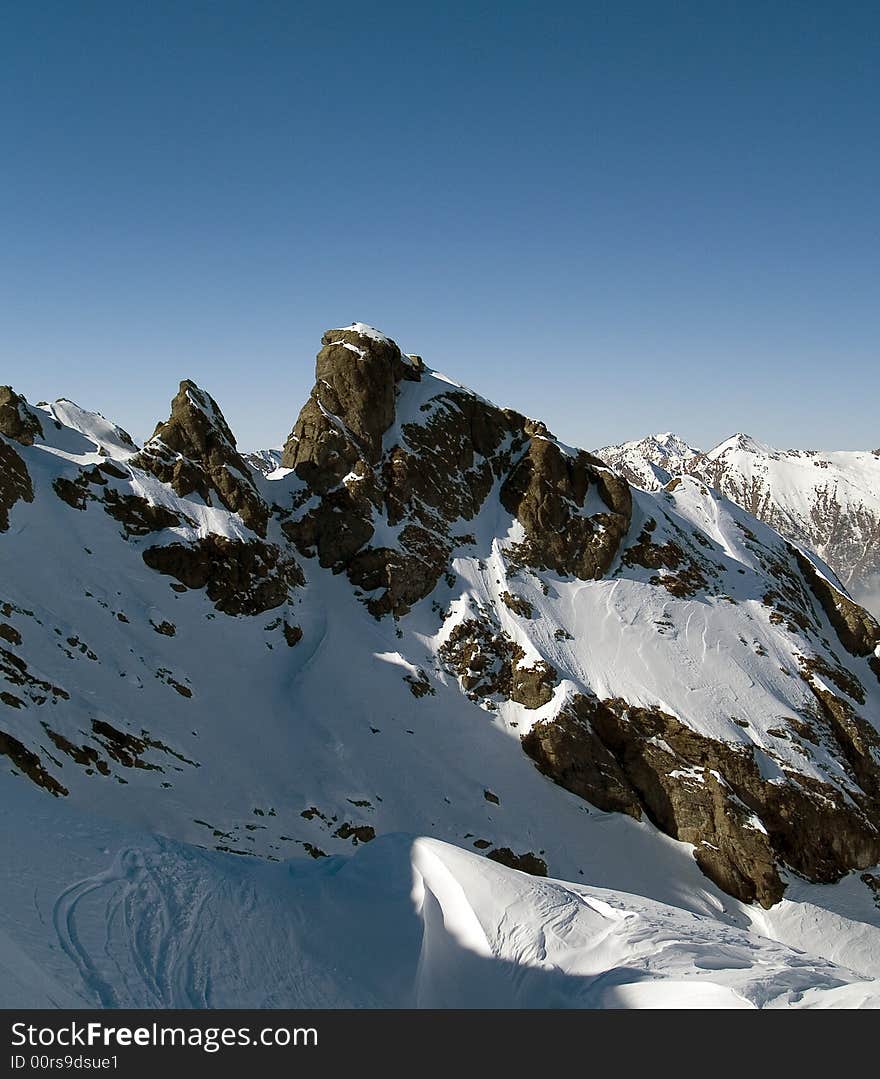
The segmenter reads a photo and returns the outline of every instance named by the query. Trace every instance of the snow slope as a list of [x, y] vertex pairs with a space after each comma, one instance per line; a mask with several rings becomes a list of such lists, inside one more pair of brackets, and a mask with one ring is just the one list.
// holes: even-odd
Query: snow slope
[[[880, 1006], [880, 981], [707, 917], [627, 893], [530, 877], [438, 840], [391, 833], [348, 857], [273, 864], [197, 848], [165, 837], [121, 830], [27, 794], [18, 814], [23, 826], [6, 836], [5, 851], [19, 871], [6, 883], [0, 917], [0, 1007], [270, 1008], [383, 1007], [546, 1008], [823, 1008]], [[42, 840], [49, 832], [57, 837], [51, 850]]]

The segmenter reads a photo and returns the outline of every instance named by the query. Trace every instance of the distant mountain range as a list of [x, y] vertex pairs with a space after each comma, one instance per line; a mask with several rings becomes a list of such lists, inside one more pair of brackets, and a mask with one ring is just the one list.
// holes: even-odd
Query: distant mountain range
[[692, 447], [676, 436], [668, 433], [597, 450], [596, 454], [636, 485], [652, 491], [667, 486], [674, 476], [691, 475], [710, 485], [791, 540], [816, 551], [856, 599], [880, 615], [880, 450], [857, 452], [832, 452], [812, 450], [779, 450], [742, 434], [734, 435], [706, 453]]

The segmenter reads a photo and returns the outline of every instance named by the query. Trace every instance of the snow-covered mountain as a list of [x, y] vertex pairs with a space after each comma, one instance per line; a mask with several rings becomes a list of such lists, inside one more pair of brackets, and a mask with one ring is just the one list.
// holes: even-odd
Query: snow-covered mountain
[[[673, 435], [652, 437], [595, 451], [597, 455], [637, 485], [653, 491], [665, 486], [673, 476], [686, 472], [703, 480], [793, 541], [817, 552], [859, 602], [880, 613], [880, 452], [830, 452], [811, 450], [780, 450], [738, 433], [704, 454], [692, 448]], [[675, 451], [670, 453], [663, 439], [668, 439]]]
[[656, 490], [665, 485], [671, 477], [682, 472], [691, 461], [700, 455], [699, 451], [671, 432], [646, 436], [641, 440], [603, 447], [595, 451], [596, 456], [618, 471], [633, 485], [650, 490]]
[[244, 460], [249, 467], [267, 476], [280, 467], [282, 454], [281, 447], [256, 450], [242, 455]]
[[[0, 925], [0, 965], [34, 1002], [290, 1005], [316, 985], [309, 1003], [473, 1003], [470, 982], [477, 966], [498, 1003], [630, 1004], [706, 1000], [752, 1004], [876, 1002], [880, 956], [880, 625], [844, 595], [818, 560], [691, 476], [657, 493], [636, 489], [592, 454], [559, 443], [543, 424], [484, 400], [363, 323], [325, 333], [313, 389], [272, 472], [249, 466], [211, 395], [186, 380], [150, 440], [139, 448], [115, 425], [66, 401], [34, 408], [8, 388], [0, 390], [0, 743], [9, 767], [0, 778], [4, 810], [22, 826], [4, 841], [16, 875]], [[343, 965], [320, 931], [320, 910], [377, 937]], [[259, 969], [216, 943], [246, 919], [266, 920]], [[636, 965], [667, 986], [630, 987], [622, 972]], [[373, 946], [388, 958], [381, 990], [368, 980]]]

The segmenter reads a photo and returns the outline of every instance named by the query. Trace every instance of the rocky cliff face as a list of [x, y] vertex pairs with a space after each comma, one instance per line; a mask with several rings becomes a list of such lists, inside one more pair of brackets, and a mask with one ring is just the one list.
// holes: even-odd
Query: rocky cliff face
[[11, 392], [0, 398], [0, 544], [9, 558], [29, 567], [39, 537], [42, 564], [6, 586], [0, 628], [0, 748], [17, 774], [61, 798], [98, 799], [120, 814], [143, 795], [168, 830], [237, 852], [275, 858], [296, 848], [316, 858], [369, 840], [380, 831], [426, 831], [561, 877], [583, 872], [604, 814], [675, 839], [716, 886], [743, 903], [775, 904], [795, 877], [826, 883], [880, 863], [880, 626], [808, 557], [702, 481], [692, 460], [687, 474], [652, 494], [641, 491], [590, 453], [562, 445], [541, 423], [485, 401], [363, 323], [325, 333], [310, 395], [273, 470], [250, 469], [213, 398], [191, 382], [182, 382], [168, 418], [139, 452], [103, 421], [67, 403], [33, 410]]
[[20, 500], [30, 503], [33, 499], [33, 489], [26, 465], [9, 441], [13, 441], [25, 446], [32, 445], [35, 437], [43, 435], [38, 416], [30, 408], [24, 398], [17, 394], [8, 386], [1, 386], [0, 391], [0, 434], [6, 438], [0, 438], [0, 533], [9, 528], [9, 510]]
[[42, 427], [38, 414], [27, 404], [26, 400], [9, 386], [0, 386], [0, 433], [26, 446], [32, 445], [36, 437], [42, 437], [43, 433]]

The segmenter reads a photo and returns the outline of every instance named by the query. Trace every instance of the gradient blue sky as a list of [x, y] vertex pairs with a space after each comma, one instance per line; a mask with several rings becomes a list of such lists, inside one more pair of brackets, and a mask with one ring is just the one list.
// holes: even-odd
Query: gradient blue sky
[[880, 10], [875, 3], [672, 3], [231, 3], [16, 0], [0, 7], [0, 378], [34, 399], [64, 395], [105, 413], [142, 438], [163, 417], [180, 377], [193, 377], [217, 398], [245, 449], [282, 441], [309, 390], [323, 329], [360, 319], [379, 326], [407, 350], [499, 402], [543, 418], [565, 440], [589, 447], [669, 428], [705, 447], [740, 429], [774, 444], [850, 448], [880, 447], [880, 129]]

